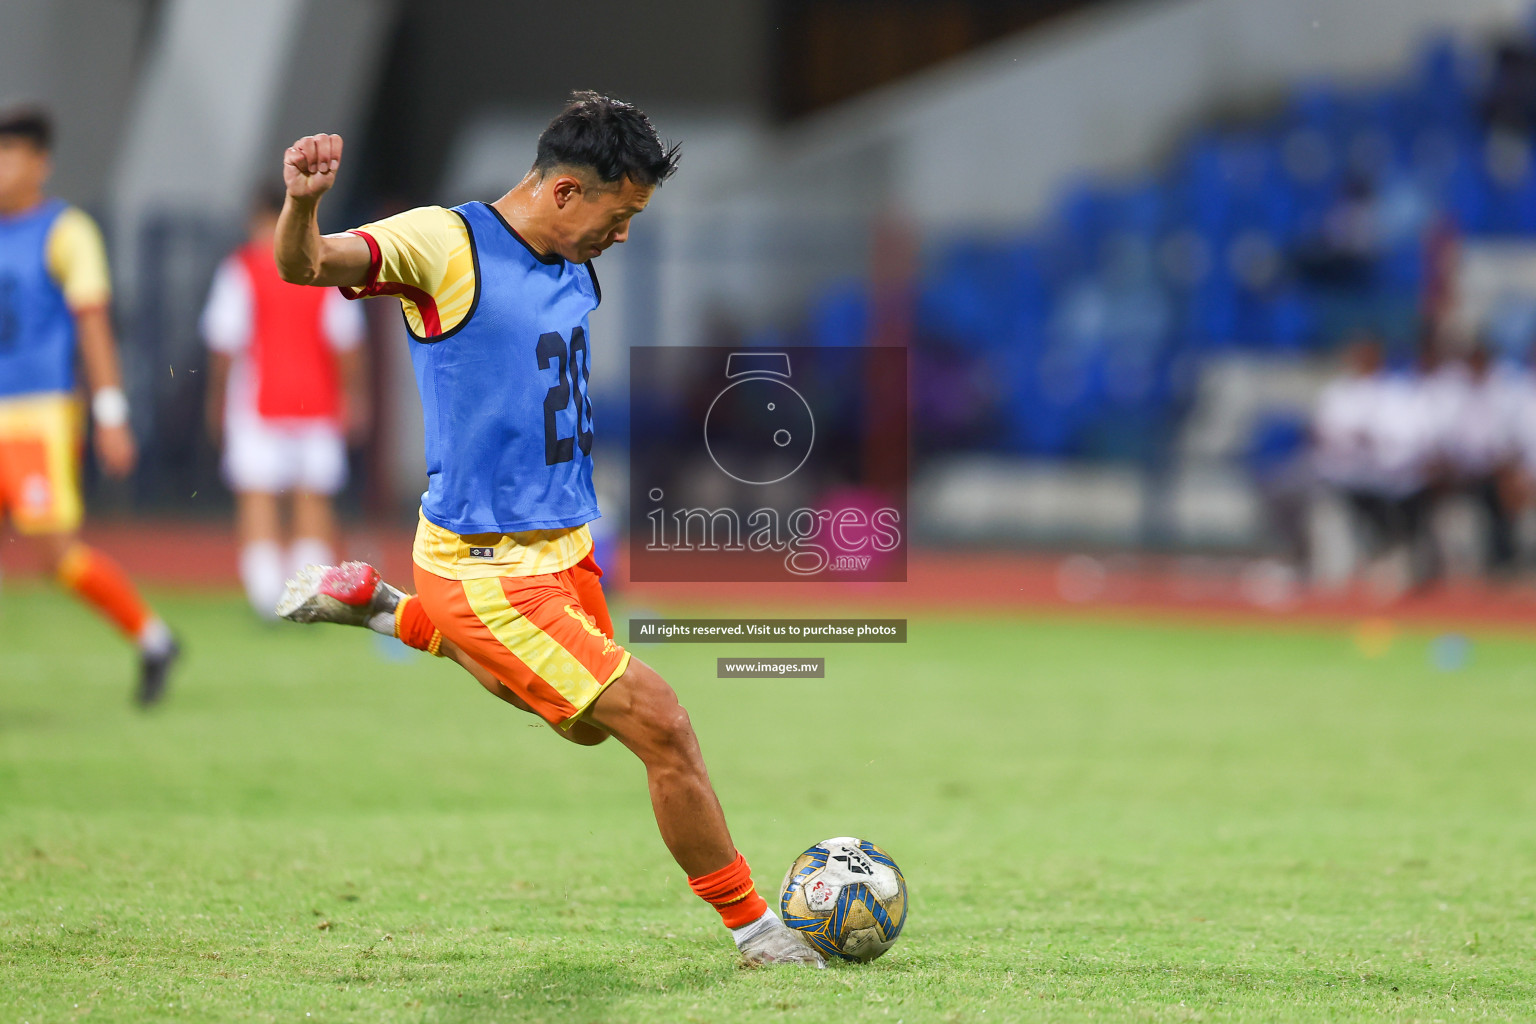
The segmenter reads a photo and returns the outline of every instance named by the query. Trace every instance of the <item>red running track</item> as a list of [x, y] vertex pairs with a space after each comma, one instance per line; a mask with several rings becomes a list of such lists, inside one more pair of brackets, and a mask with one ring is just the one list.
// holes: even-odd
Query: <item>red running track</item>
[[[1440, 586], [1391, 601], [1376, 599], [1361, 589], [1325, 594], [1288, 592], [1240, 559], [1066, 556], [1039, 552], [918, 550], [910, 553], [906, 583], [725, 583], [625, 584], [622, 564], [608, 567], [608, 583], [631, 603], [700, 608], [748, 606], [778, 612], [811, 608], [897, 616], [934, 611], [1078, 610], [1086, 613], [1110, 611], [1139, 617], [1336, 624], [1380, 617], [1411, 625], [1469, 629], [1536, 629], [1536, 589], [1529, 585], [1495, 586], [1474, 582]], [[229, 588], [237, 584], [237, 552], [231, 529], [215, 522], [91, 523], [84, 537], [122, 562], [135, 579], [154, 586]], [[372, 562], [392, 581], [409, 585], [412, 531], [389, 527], [349, 527], [344, 548], [346, 556]], [[13, 576], [36, 576], [44, 565], [22, 540], [8, 533], [0, 542], [0, 567]]]

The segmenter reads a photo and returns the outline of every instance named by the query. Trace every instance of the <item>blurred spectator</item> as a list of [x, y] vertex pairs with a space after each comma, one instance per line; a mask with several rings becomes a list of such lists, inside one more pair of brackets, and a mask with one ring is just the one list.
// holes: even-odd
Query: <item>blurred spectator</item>
[[1258, 493], [1271, 540], [1278, 549], [1280, 566], [1292, 582], [1304, 577], [1310, 565], [1312, 549], [1308, 527], [1309, 512], [1314, 485], [1314, 465], [1308, 448], [1306, 422], [1290, 415], [1272, 415], [1259, 422], [1248, 450], [1246, 462]]
[[1427, 345], [1416, 367], [1395, 373], [1386, 368], [1380, 341], [1360, 336], [1344, 349], [1344, 374], [1323, 389], [1314, 421], [1315, 465], [1318, 479], [1343, 497], [1362, 527], [1368, 559], [1394, 551], [1408, 552], [1409, 582], [1423, 585], [1438, 575], [1441, 560], [1429, 513], [1448, 499], [1466, 501], [1479, 512], [1481, 544], [1480, 569], [1503, 576], [1517, 568], [1516, 516], [1536, 493], [1536, 381], [1525, 369], [1495, 363], [1482, 345], [1461, 358], [1442, 358], [1433, 345]]
[[1536, 53], [1528, 42], [1511, 40], [1498, 45], [1493, 57], [1493, 66], [1481, 104], [1481, 110], [1484, 120], [1492, 131], [1528, 138], [1536, 126]]
[[1515, 555], [1510, 477], [1517, 465], [1520, 405], [1529, 398], [1524, 375], [1495, 368], [1486, 349], [1479, 346], [1464, 360], [1446, 360], [1425, 382], [1431, 426], [1436, 435], [1436, 477], [1446, 493], [1470, 498], [1485, 518], [1483, 568], [1501, 576], [1514, 568]]
[[[247, 243], [224, 260], [216, 273], [202, 318], [202, 331], [211, 352], [207, 418], [210, 435], [223, 446], [223, 476], [236, 495], [241, 579], [252, 607], [261, 616], [271, 618], [287, 577], [307, 564], [335, 564], [336, 531], [331, 497], [346, 484], [347, 458], [343, 422], [358, 430], [367, 421], [360, 347], [366, 328], [361, 311], [334, 290], [289, 285], [279, 278], [273, 255], [273, 238], [283, 197], [280, 190], [259, 195], [250, 212]], [[291, 494], [291, 540], [283, 542], [281, 498]]]
[[1419, 583], [1431, 575], [1424, 528], [1430, 499], [1429, 474], [1433, 459], [1434, 433], [1429, 427], [1427, 398], [1419, 372], [1397, 373], [1387, 370], [1383, 345], [1377, 336], [1360, 334], [1344, 350], [1344, 375], [1324, 388], [1319, 400], [1314, 426], [1318, 479], [1338, 490], [1362, 528], [1367, 556], [1372, 559], [1402, 551], [1408, 556], [1407, 583]]
[[1367, 490], [1372, 481], [1369, 421], [1374, 390], [1378, 387], [1384, 361], [1381, 344], [1375, 337], [1361, 337], [1351, 342], [1342, 353], [1342, 375], [1325, 386], [1319, 397], [1314, 423], [1316, 452], [1315, 463], [1319, 478], [1347, 495]]
[[1369, 286], [1373, 280], [1381, 244], [1381, 213], [1378, 208], [1378, 197], [1373, 182], [1363, 174], [1355, 173], [1347, 177], [1336, 199], [1325, 211], [1316, 236], [1305, 240], [1297, 253], [1297, 267], [1305, 280], [1320, 287], [1357, 289]]
[[1511, 438], [1510, 464], [1502, 480], [1502, 493], [1512, 515], [1527, 514], [1536, 506], [1536, 377], [1526, 365], [1515, 369], [1505, 364], [1494, 371], [1503, 381], [1506, 414], [1509, 418]]

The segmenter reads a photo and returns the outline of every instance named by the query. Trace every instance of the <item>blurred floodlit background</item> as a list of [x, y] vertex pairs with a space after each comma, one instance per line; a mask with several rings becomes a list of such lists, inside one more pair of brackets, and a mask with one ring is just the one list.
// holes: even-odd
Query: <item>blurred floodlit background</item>
[[[913, 536], [928, 547], [1007, 546], [1050, 552], [1058, 597], [1090, 601], [1162, 558], [1179, 566], [1184, 588], [1215, 587], [1270, 607], [1355, 580], [1388, 597], [1444, 581], [1520, 576], [1535, 555], [1536, 390], [1528, 371], [1536, 322], [1536, 16], [1523, 0], [688, 0], [642, 6], [597, 0], [574, 7], [462, 0], [0, 0], [0, 98], [43, 100], [59, 121], [54, 191], [97, 215], [108, 232], [142, 468], [126, 488], [90, 481], [98, 521], [223, 520], [230, 507], [202, 421], [200, 310], [217, 262], [239, 238], [251, 191], [278, 178], [280, 150], [297, 135], [326, 130], [346, 136], [345, 168], [324, 220], [335, 230], [416, 205], [496, 198], [524, 173], [539, 130], [571, 88], [595, 88], [638, 102], [685, 151], [683, 164], [623, 245], [599, 261], [606, 301], [594, 320], [602, 489], [609, 514], [622, 517], [628, 345], [908, 345], [913, 369]], [[349, 516], [409, 528], [422, 481], [419, 415], [397, 310], [369, 303], [376, 427], [353, 457]]]

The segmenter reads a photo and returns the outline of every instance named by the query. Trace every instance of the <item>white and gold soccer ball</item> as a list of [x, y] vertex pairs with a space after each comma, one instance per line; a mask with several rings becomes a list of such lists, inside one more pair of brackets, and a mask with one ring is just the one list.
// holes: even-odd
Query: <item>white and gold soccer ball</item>
[[871, 961], [893, 946], [905, 923], [907, 908], [907, 888], [902, 872], [887, 852], [869, 842], [852, 837], [837, 837], [815, 844], [794, 860], [781, 887], [779, 910], [784, 923], [800, 931], [808, 942], [825, 956], [854, 961]]

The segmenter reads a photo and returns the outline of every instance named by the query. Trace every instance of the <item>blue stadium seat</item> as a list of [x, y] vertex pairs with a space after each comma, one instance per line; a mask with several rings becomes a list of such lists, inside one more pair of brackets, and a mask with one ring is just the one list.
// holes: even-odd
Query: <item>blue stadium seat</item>
[[1316, 337], [1317, 315], [1314, 304], [1302, 290], [1293, 286], [1282, 289], [1268, 305], [1270, 347], [1278, 351], [1289, 352], [1300, 352], [1312, 347]]
[[[1424, 271], [1422, 232], [1443, 215], [1465, 233], [1536, 236], [1536, 173], [1510, 183], [1490, 176], [1476, 78], [1452, 35], [1428, 38], [1398, 77], [1363, 85], [1321, 78], [1296, 82], [1280, 115], [1241, 128], [1200, 131], [1182, 142], [1162, 175], [1110, 182], [1082, 175], [1065, 182], [1038, 229], [1006, 240], [962, 239], [937, 252], [918, 283], [916, 344], [936, 346], [936, 359], [973, 358], [985, 378], [1004, 382], [995, 414], [1004, 424], [1002, 446], [1039, 455], [1137, 457], [1138, 443], [1165, 433], [1184, 407], [1198, 361], [1213, 352], [1242, 347], [1279, 353], [1302, 353], [1327, 345], [1349, 327], [1369, 323], [1406, 338], [1411, 333]], [[1388, 228], [1379, 257], [1362, 271], [1326, 239], [1325, 227], [1349, 199], [1362, 180], [1370, 185]], [[869, 332], [867, 290], [846, 282], [821, 295], [807, 314], [807, 334], [820, 345]], [[1255, 230], [1272, 239], [1282, 264], [1274, 279], [1243, 285], [1228, 264], [1233, 241]], [[1207, 273], [1194, 281], [1168, 270], [1169, 241], [1191, 231], [1209, 256]], [[1133, 311], [1149, 288], [1164, 290], [1174, 311], [1170, 322], [1148, 329]], [[1152, 383], [1130, 381], [1126, 360], [1148, 354], [1158, 370]]]
[[871, 322], [868, 288], [861, 281], [847, 281], [829, 289], [812, 308], [808, 323], [808, 335], [810, 343], [817, 346], [846, 346], [867, 344], [870, 339]]
[[1444, 199], [1448, 213], [1452, 216], [1459, 230], [1468, 233], [1479, 233], [1489, 229], [1491, 221], [1487, 179], [1482, 166], [1481, 152], [1465, 145], [1458, 155], [1456, 166], [1447, 182]]

